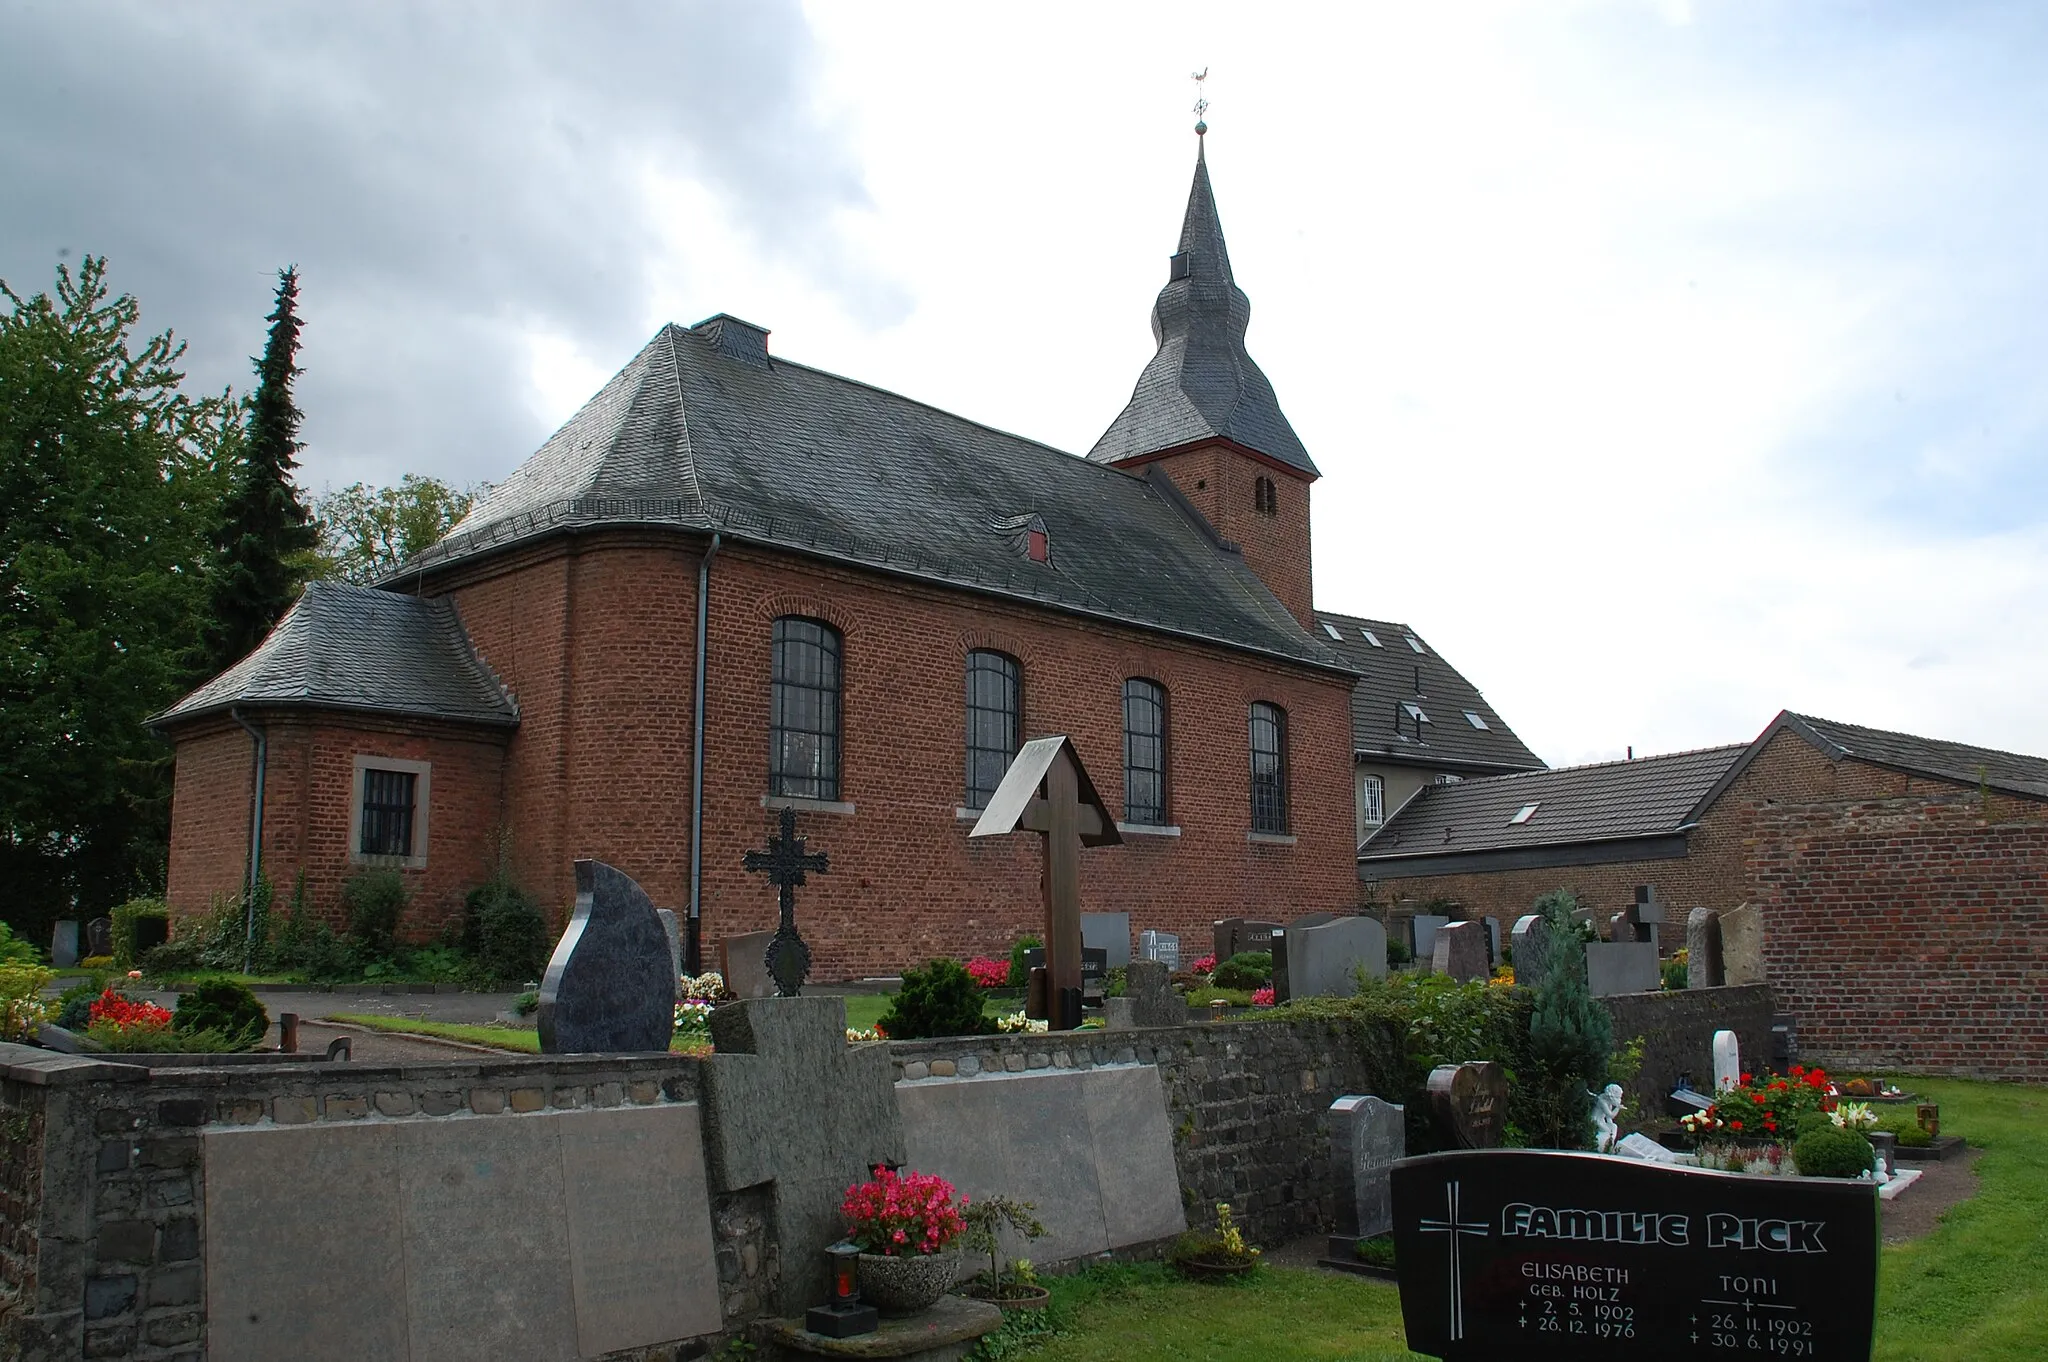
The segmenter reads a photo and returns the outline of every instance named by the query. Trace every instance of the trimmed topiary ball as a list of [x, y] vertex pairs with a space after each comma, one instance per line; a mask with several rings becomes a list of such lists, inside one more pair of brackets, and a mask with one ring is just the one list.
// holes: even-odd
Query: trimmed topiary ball
[[923, 970], [907, 969], [903, 975], [903, 987], [876, 1025], [888, 1038], [896, 1040], [947, 1036], [993, 1034], [997, 1030], [994, 1020], [983, 1015], [983, 993], [958, 961], [944, 958], [931, 960]]
[[209, 979], [181, 995], [172, 1020], [172, 1030], [179, 1032], [217, 1031], [227, 1036], [237, 1049], [250, 1049], [262, 1040], [268, 1029], [268, 1012], [246, 986], [228, 979]]
[[1801, 1134], [1792, 1147], [1794, 1161], [1800, 1175], [1814, 1177], [1853, 1178], [1874, 1168], [1875, 1159], [1874, 1150], [1869, 1140], [1859, 1132], [1836, 1127], [1831, 1124]]
[[1270, 952], [1241, 952], [1220, 963], [1212, 973], [1211, 982], [1215, 987], [1251, 991], [1270, 984], [1273, 972], [1273, 962]]

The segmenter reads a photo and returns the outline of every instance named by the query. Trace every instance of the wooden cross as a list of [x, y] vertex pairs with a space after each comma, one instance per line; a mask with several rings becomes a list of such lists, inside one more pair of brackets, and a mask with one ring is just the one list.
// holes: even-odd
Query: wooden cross
[[981, 837], [1023, 830], [1042, 836], [1044, 865], [1041, 884], [1045, 923], [1046, 1013], [1052, 1029], [1072, 1029], [1080, 1023], [1082, 944], [1080, 925], [1079, 853], [1083, 847], [1118, 844], [1122, 841], [1113, 818], [1096, 793], [1068, 738], [1061, 735], [1027, 742], [1011, 764], [970, 836]]
[[767, 852], [748, 851], [743, 854], [743, 868], [749, 872], [766, 872], [770, 883], [778, 888], [780, 924], [766, 951], [764, 963], [777, 985], [778, 996], [797, 997], [810, 967], [810, 950], [798, 932], [794, 920], [794, 889], [805, 884], [807, 871], [827, 872], [830, 864], [827, 852], [806, 853], [805, 839], [796, 835], [794, 810], [786, 807], [780, 811], [779, 835], [769, 837]]

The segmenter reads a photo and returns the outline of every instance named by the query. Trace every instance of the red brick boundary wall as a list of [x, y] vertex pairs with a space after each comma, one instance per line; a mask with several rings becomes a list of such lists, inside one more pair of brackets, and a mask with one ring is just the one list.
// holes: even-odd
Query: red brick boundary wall
[[1984, 802], [1976, 793], [1769, 807], [1756, 809], [1749, 875], [1764, 923], [1769, 976], [1781, 1008], [1797, 1016], [1802, 1054], [1835, 1066], [1947, 1073], [1982, 1078], [2048, 1083], [2048, 822], [1987, 820]]

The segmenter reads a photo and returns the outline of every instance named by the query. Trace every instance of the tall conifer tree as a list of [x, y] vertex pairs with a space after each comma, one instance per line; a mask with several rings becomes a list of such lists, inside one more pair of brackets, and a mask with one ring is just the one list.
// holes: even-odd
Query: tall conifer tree
[[281, 270], [268, 340], [262, 357], [254, 362], [259, 383], [248, 403], [248, 437], [227, 503], [217, 544], [220, 556], [214, 598], [213, 662], [222, 669], [250, 652], [286, 612], [299, 594], [318, 544], [318, 533], [293, 476], [301, 443], [296, 439], [302, 416], [292, 399], [292, 381], [301, 371], [295, 364], [301, 324], [296, 312], [298, 281], [295, 266]]

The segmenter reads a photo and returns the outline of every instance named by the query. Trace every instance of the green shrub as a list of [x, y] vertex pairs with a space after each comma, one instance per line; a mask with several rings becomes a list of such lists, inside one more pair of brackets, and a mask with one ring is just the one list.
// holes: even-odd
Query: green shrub
[[1251, 1005], [1252, 990], [1223, 988], [1212, 986], [1201, 986], [1189, 990], [1185, 996], [1190, 1006], [1194, 1008], [1205, 1008], [1218, 1001], [1224, 1002], [1232, 1006], [1246, 1007]]
[[1387, 942], [1387, 962], [1390, 967], [1398, 967], [1410, 963], [1413, 959], [1412, 949], [1406, 942], [1390, 935]]
[[1041, 937], [1027, 934], [1018, 938], [1013, 944], [1010, 955], [1010, 970], [1007, 983], [1010, 988], [1023, 988], [1028, 985], [1029, 969], [1025, 962], [1027, 951], [1042, 946]]
[[144, 974], [156, 978], [163, 978], [202, 967], [201, 950], [202, 942], [195, 936], [186, 936], [165, 942], [142, 953], [138, 960], [138, 966]]
[[1535, 906], [1549, 926], [1549, 945], [1543, 981], [1535, 993], [1529, 1031], [1529, 1064], [1519, 1077], [1531, 1086], [1531, 1123], [1523, 1125], [1534, 1142], [1555, 1148], [1580, 1149], [1591, 1147], [1590, 1092], [1605, 1084], [1613, 1043], [1611, 1018], [1587, 990], [1583, 937], [1571, 929], [1578, 901], [1569, 891], [1557, 890], [1540, 898]]
[[347, 916], [350, 938], [366, 954], [379, 958], [390, 954], [398, 925], [409, 902], [410, 894], [400, 873], [392, 868], [361, 871], [344, 882], [340, 896]]
[[240, 1048], [236, 1038], [217, 1030], [178, 1030], [173, 1027], [132, 1026], [122, 1029], [109, 1021], [90, 1025], [84, 1034], [102, 1049], [110, 1052], [208, 1054], [231, 1053]]
[[1105, 973], [1103, 992], [1105, 998], [1126, 996], [1128, 984], [1127, 968], [1122, 966], [1109, 967]]
[[265, 1037], [269, 1023], [268, 1013], [250, 989], [234, 980], [209, 978], [180, 996], [172, 1021], [173, 1031], [189, 1034], [202, 1032], [221, 1035], [227, 1043], [224, 1048], [231, 1051], [251, 1049]]
[[41, 964], [42, 952], [30, 943], [15, 937], [10, 926], [4, 921], [0, 921], [0, 964]]
[[1254, 991], [1271, 983], [1273, 968], [1272, 955], [1268, 952], [1241, 952], [1218, 964], [1211, 976], [1212, 984], [1220, 988]]
[[923, 970], [905, 970], [902, 988], [876, 1024], [892, 1040], [996, 1033], [996, 1023], [983, 1014], [983, 995], [959, 961], [944, 958], [931, 960]]
[[94, 973], [59, 994], [54, 1024], [67, 1030], [76, 1032], [83, 1031], [88, 1023], [90, 1006], [103, 992], [107, 983], [106, 974]]
[[503, 873], [469, 891], [465, 901], [464, 942], [473, 954], [472, 970], [485, 988], [536, 980], [546, 962], [550, 946], [546, 921], [537, 902]]
[[1869, 1140], [1862, 1133], [1829, 1124], [1801, 1135], [1793, 1144], [1792, 1153], [1797, 1170], [1802, 1176], [1844, 1178], [1856, 1177], [1874, 1167], [1874, 1150]]
[[1809, 1110], [1799, 1115], [1793, 1134], [1795, 1139], [1818, 1129], [1831, 1128], [1832, 1123], [1827, 1113], [1817, 1110]]
[[1682, 990], [1689, 987], [1689, 952], [1681, 948], [1669, 959], [1663, 961], [1660, 968], [1662, 990]]
[[143, 950], [138, 935], [145, 922], [153, 924], [152, 930], [161, 932], [158, 944], [169, 937], [169, 906], [161, 899], [136, 899], [115, 907], [110, 913], [112, 946], [115, 968], [123, 972], [136, 967]]
[[1879, 1115], [1878, 1129], [1888, 1131], [1896, 1136], [1899, 1146], [1909, 1148], [1930, 1148], [1934, 1139], [1918, 1124], [1917, 1113], [1909, 1109], [1886, 1111]]
[[1393, 1235], [1389, 1234], [1356, 1241], [1353, 1250], [1358, 1260], [1372, 1266], [1388, 1269], [1396, 1267]]

